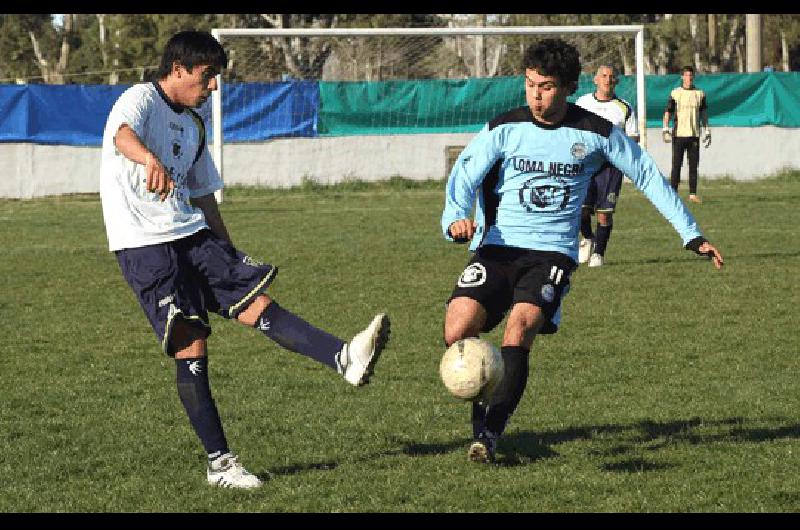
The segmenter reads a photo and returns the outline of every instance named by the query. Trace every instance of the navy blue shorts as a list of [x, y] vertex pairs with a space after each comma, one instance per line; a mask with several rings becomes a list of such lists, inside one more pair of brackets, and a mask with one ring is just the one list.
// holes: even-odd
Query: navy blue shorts
[[623, 177], [623, 173], [615, 167], [607, 164], [591, 179], [585, 200], [584, 199], [583, 208], [588, 209], [592, 212], [609, 213], [614, 213], [621, 188]]
[[492, 245], [486, 245], [477, 250], [462, 273], [447, 303], [457, 297], [468, 297], [480, 303], [487, 310], [487, 319], [481, 332], [490, 332], [504, 319], [506, 313], [514, 304], [522, 302], [533, 304], [541, 308], [547, 320], [538, 333], [549, 334], [557, 332], [561, 317], [560, 304], [569, 289], [570, 276], [577, 264], [561, 252], [541, 251]]
[[170, 335], [176, 318], [180, 318], [203, 329], [208, 337], [211, 332], [208, 316], [209, 310], [229, 319], [237, 317], [255, 297], [264, 292], [277, 274], [277, 268], [254, 260], [208, 230], [204, 229], [190, 236], [170, 242], [115, 251], [123, 275], [133, 291], [152, 326], [166, 354], [174, 356]]

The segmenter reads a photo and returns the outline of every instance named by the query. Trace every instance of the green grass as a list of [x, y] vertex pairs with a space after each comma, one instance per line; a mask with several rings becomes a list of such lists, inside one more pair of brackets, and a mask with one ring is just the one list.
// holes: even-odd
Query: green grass
[[0, 399], [0, 512], [257, 511], [422, 511], [648, 511], [795, 512], [800, 510], [800, 418], [798, 318], [800, 263], [800, 177], [795, 172], [756, 182], [702, 181], [703, 204], [690, 206], [707, 235], [725, 253], [724, 271], [682, 249], [676, 233], [632, 185], [624, 187], [605, 267], [575, 272], [559, 334], [536, 339], [528, 388], [500, 446], [499, 466], [478, 466], [465, 461], [470, 430], [467, 406], [448, 397], [438, 377], [444, 302], [468, 257], [464, 247], [446, 243], [438, 232], [444, 183], [347, 184], [328, 188], [308, 184], [288, 191], [230, 188], [221, 209], [237, 246], [282, 268], [270, 292], [283, 305], [333, 333], [347, 338], [364, 326], [378, 309], [391, 312], [393, 336], [370, 386], [355, 390], [329, 369], [275, 346], [256, 332], [215, 316], [209, 341], [212, 385], [230, 443], [249, 469], [271, 480], [257, 492], [226, 491], [205, 486], [203, 449], [190, 429], [174, 389], [174, 363], [161, 354], [156, 340], [107, 247], [98, 196], [72, 196], [26, 201], [0, 200], [0, 332], [3, 336]]

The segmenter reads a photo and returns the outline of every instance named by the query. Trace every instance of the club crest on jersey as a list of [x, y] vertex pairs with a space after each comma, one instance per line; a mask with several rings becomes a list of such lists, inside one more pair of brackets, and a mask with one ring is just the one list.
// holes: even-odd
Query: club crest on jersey
[[173, 143], [172, 150], [174, 158], [179, 159], [181, 158], [182, 154], [182, 150], [181, 145], [177, 143]]
[[458, 281], [458, 286], [464, 288], [480, 286], [486, 282], [486, 271], [484, 266], [479, 263], [473, 263], [466, 267]]
[[542, 286], [541, 293], [542, 298], [545, 302], [549, 303], [553, 301], [555, 296], [555, 289], [553, 285], [548, 283]]
[[[535, 185], [536, 179], [534, 178], [525, 182], [519, 192], [519, 198], [520, 204], [527, 212], [534, 213], [538, 210], [544, 209], [558, 204], [557, 209], [560, 210], [564, 209], [568, 202], [570, 197], [570, 186], [566, 185], [562, 187], [554, 185]], [[558, 199], [559, 192], [564, 194], [559, 204]]]
[[584, 143], [578, 142], [573, 144], [571, 148], [571, 155], [578, 160], [582, 160], [586, 157], [587, 153], [587, 149]]
[[184, 128], [180, 125], [176, 123], [172, 122], [169, 123], [169, 128], [172, 130], [179, 132], [182, 137], [184, 130]]

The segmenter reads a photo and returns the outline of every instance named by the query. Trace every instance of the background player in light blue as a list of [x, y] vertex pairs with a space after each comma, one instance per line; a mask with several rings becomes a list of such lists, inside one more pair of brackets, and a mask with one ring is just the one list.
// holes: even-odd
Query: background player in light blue
[[446, 239], [458, 242], [471, 241], [470, 250], [475, 251], [448, 300], [443, 336], [447, 347], [457, 340], [489, 331], [499, 324], [510, 309], [501, 348], [505, 366], [504, 381], [487, 403], [472, 403], [473, 440], [467, 453], [470, 461], [493, 462], [497, 441], [521, 399], [527, 383], [530, 349], [537, 334], [556, 333], [560, 320], [560, 302], [569, 289], [570, 275], [576, 266], [580, 212], [591, 177], [608, 161], [624, 172], [677, 231], [685, 248], [710, 258], [718, 270], [724, 265], [721, 253], [704, 238], [692, 215], [667, 183], [650, 156], [608, 120], [566, 101], [575, 90], [581, 68], [577, 49], [559, 39], [545, 39], [527, 48], [524, 59], [526, 106], [513, 109], [491, 120], [459, 155], [447, 182], [441, 228]]

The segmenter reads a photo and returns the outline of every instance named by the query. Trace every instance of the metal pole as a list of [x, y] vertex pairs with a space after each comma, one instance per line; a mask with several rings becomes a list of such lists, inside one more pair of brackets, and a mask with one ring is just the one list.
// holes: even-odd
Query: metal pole
[[640, 138], [640, 145], [644, 150], [647, 146], [647, 120], [646, 89], [644, 63], [644, 27], [635, 34], [636, 64], [637, 107]]
[[[223, 175], [223, 135], [222, 112], [222, 93], [223, 87], [222, 74], [216, 75], [217, 90], [212, 93], [212, 118], [213, 140], [213, 148], [212, 157], [217, 169], [221, 176]], [[218, 203], [222, 203], [223, 199], [223, 192], [220, 190], [214, 193]], [[219, 31], [215, 29], [211, 33], [214, 38], [220, 41]]]

